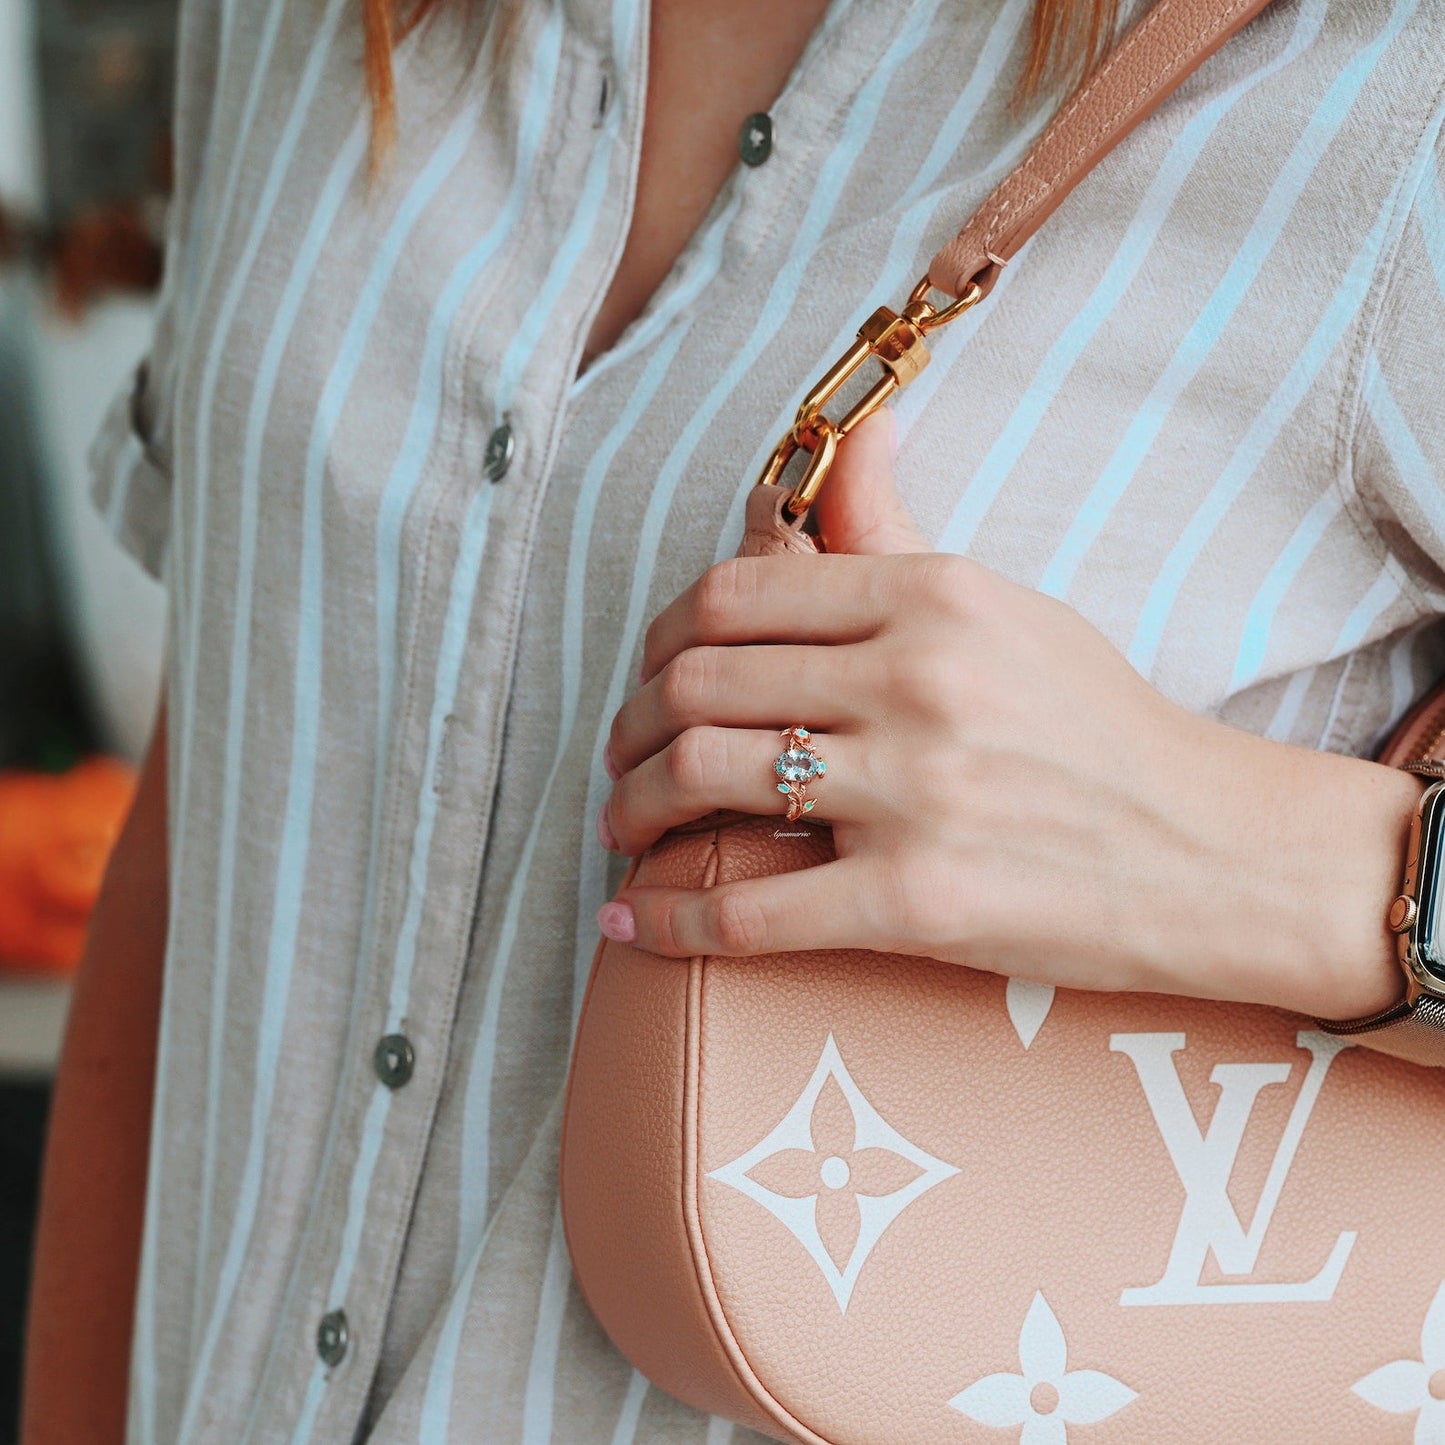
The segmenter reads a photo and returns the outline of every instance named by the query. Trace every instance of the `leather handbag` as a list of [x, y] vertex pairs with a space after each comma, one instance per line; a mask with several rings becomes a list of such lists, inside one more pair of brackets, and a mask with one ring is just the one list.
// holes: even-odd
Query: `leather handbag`
[[[1445, 1070], [1423, 1069], [1271, 1008], [1162, 996], [1057, 990], [927, 959], [854, 949], [673, 961], [603, 939], [595, 958], [574, 1048], [563, 1133], [560, 1202], [576, 1279], [596, 1318], [623, 1354], [657, 1386], [696, 1407], [784, 1441], [826, 1445], [931, 1445], [989, 1439], [1237, 1442], [1445, 1440], [1445, 1170]], [[819, 480], [838, 435], [907, 378], [927, 330], [947, 315], [927, 303], [928, 282], [965, 304], [976, 299], [1094, 161], [1261, 7], [1264, 0], [1159, 0], [1056, 116], [1026, 159], [939, 255], [903, 313], [876, 312], [850, 356], [812, 393], [748, 505], [743, 553], [812, 551], [793, 501]], [[630, 866], [628, 881], [698, 887], [822, 864], [834, 855], [825, 823], [779, 836], [778, 818], [719, 812], [665, 835]], [[1445, 755], [1445, 696], [1437, 694], [1407, 719], [1381, 760]], [[864, 358], [881, 359], [885, 379], [835, 428], [820, 407]], [[777, 483], [797, 450], [811, 453], [794, 493]]]

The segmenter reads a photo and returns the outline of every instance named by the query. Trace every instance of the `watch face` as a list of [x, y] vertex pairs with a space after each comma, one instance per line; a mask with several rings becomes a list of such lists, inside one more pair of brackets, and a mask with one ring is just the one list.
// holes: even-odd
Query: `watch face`
[[1439, 986], [1445, 989], [1445, 871], [1441, 832], [1445, 822], [1445, 789], [1432, 789], [1421, 815], [1420, 848], [1415, 889], [1419, 914], [1414, 931], [1415, 959]]

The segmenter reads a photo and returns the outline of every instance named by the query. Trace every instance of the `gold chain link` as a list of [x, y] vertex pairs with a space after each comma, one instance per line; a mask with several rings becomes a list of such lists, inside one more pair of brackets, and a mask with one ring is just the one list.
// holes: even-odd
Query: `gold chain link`
[[[808, 455], [807, 463], [786, 504], [793, 516], [802, 517], [813, 503], [835, 460], [838, 444], [848, 433], [920, 374], [930, 360], [926, 334], [952, 321], [983, 298], [979, 285], [972, 281], [961, 296], [940, 309], [927, 298], [932, 285], [926, 275], [914, 288], [901, 314], [882, 306], [860, 327], [855, 342], [803, 398], [791, 427], [778, 444], [759, 477], [757, 485], [779, 485], [784, 470], [800, 450]], [[881, 364], [883, 374], [839, 422], [832, 422], [822, 411], [841, 388], [871, 357]]]

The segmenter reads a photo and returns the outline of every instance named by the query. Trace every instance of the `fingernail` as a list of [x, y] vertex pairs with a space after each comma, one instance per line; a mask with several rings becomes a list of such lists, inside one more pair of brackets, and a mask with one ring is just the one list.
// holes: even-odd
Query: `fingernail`
[[648, 679], [647, 667], [645, 658], [639, 663], [638, 678], [639, 684], [645, 684]]
[[618, 848], [617, 840], [609, 824], [607, 817], [607, 804], [604, 803], [597, 816], [596, 827], [599, 839], [604, 847], [614, 851]]
[[620, 942], [631, 942], [636, 936], [636, 923], [632, 908], [626, 902], [610, 901], [601, 906], [597, 915], [598, 927], [607, 938]]
[[605, 769], [612, 780], [617, 780], [620, 775], [620, 771], [613, 760], [612, 753], [609, 740], [604, 746], [602, 758]]

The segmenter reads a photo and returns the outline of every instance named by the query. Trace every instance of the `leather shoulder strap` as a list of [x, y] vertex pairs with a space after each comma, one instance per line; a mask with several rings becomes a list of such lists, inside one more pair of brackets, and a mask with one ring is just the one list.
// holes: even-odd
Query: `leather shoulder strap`
[[934, 256], [929, 275], [935, 288], [960, 297], [972, 280], [986, 294], [997, 278], [1001, 263], [1009, 261], [1080, 181], [1109, 150], [1177, 88], [1179, 84], [1265, 6], [1269, 0], [1157, 0], [1061, 108], [1015, 170], [994, 189], [960, 233]]

